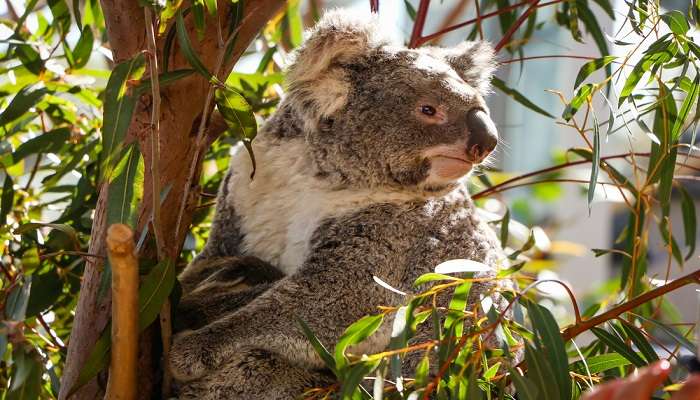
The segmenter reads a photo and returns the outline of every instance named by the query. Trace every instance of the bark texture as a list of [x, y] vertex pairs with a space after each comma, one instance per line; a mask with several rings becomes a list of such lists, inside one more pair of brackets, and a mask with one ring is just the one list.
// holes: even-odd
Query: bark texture
[[[172, 186], [161, 207], [161, 230], [168, 255], [174, 257], [179, 254], [197, 202], [199, 179], [193, 179], [178, 237], [175, 236], [178, 213], [188, 183], [189, 167], [197, 155], [196, 137], [209, 86], [208, 82], [199, 75], [192, 75], [161, 90], [160, 145], [159, 175], [161, 188]], [[98, 258], [89, 258], [86, 265], [68, 348], [67, 360], [62, 378], [59, 399], [65, 399], [76, 380], [86, 359], [109, 319], [111, 303], [108, 294], [99, 299], [98, 294], [102, 271], [102, 264]], [[127, 60], [146, 49], [145, 23], [143, 10], [135, 0], [101, 0], [115, 63]], [[238, 59], [268, 20], [282, 9], [285, 0], [257, 0], [247, 2], [242, 22], [235, 44], [231, 62], [221, 69], [220, 78], [225, 77]], [[150, 328], [141, 336], [139, 364], [139, 398], [151, 398], [158, 386], [158, 367], [160, 350], [155, 342], [160, 337]], [[138, 140], [146, 165], [150, 165], [150, 148], [149, 144], [151, 97], [145, 94], [139, 102], [127, 134], [127, 141]], [[219, 52], [215, 19], [208, 17], [205, 39], [198, 41], [191, 23], [187, 21], [192, 43], [207, 68], [212, 72]], [[105, 254], [107, 186], [102, 184], [96, 208], [89, 252], [95, 254]], [[150, 197], [152, 176], [146, 168], [144, 194], [139, 214], [138, 230], [143, 229], [152, 214]], [[96, 378], [74, 393], [73, 399], [95, 399], [103, 396], [104, 389]], [[175, 43], [171, 56], [169, 69], [190, 68]], [[219, 17], [225, 33], [231, 1], [219, 1]], [[141, 251], [140, 257], [155, 257], [155, 247], [150, 245]], [[159, 37], [157, 41], [160, 63], [165, 37]], [[194, 176], [199, 177], [199, 170]]]

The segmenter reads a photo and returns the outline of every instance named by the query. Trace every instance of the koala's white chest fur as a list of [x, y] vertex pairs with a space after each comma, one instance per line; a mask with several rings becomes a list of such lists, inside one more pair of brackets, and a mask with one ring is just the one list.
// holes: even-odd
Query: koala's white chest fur
[[243, 236], [241, 253], [255, 256], [278, 267], [287, 275], [292, 274], [301, 267], [309, 252], [312, 235], [324, 219], [344, 214], [376, 203], [405, 201], [411, 198], [410, 194], [401, 192], [337, 189], [332, 188], [328, 183], [314, 176], [314, 170], [303, 140], [287, 140], [279, 144], [268, 138], [258, 138], [254, 145], [257, 167], [254, 179], [250, 179], [252, 165], [246, 150], [239, 147], [231, 159], [232, 174], [229, 183], [227, 202], [233, 205], [240, 220], [240, 229]]

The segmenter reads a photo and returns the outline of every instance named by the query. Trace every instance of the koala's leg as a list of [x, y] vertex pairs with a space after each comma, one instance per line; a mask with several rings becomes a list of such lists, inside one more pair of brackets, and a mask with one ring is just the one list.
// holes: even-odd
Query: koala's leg
[[215, 372], [197, 380], [185, 383], [179, 390], [179, 400], [199, 399], [208, 400], [281, 400], [295, 399], [311, 388], [327, 386], [335, 382], [335, 378], [329, 371], [308, 369], [296, 366], [277, 354], [265, 350], [253, 348], [240, 350], [234, 357]]

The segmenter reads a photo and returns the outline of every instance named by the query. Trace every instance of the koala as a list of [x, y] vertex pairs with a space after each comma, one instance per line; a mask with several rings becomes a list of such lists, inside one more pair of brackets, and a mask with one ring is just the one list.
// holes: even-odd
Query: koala
[[[411, 293], [414, 280], [448, 259], [470, 259], [494, 268], [477, 277], [494, 277], [504, 256], [495, 233], [478, 216], [466, 188], [466, 177], [497, 147], [498, 135], [485, 101], [495, 64], [493, 49], [486, 42], [466, 42], [451, 48], [426, 47], [412, 50], [385, 38], [375, 18], [366, 19], [339, 10], [326, 13], [296, 52], [287, 72], [288, 92], [276, 111], [262, 127], [252, 145], [258, 166], [255, 172], [246, 151], [239, 148], [232, 156], [229, 170], [219, 190], [215, 219], [205, 249], [180, 277], [184, 291], [185, 329], [175, 336], [168, 364], [173, 375], [180, 383], [180, 398], [217, 399], [289, 399], [299, 397], [307, 388], [333, 383], [333, 378], [298, 327], [297, 318], [306, 322], [324, 344], [331, 349], [347, 326], [366, 315], [376, 313], [379, 305], [401, 305], [405, 298], [374, 283], [375, 276], [396, 288]], [[372, 337], [351, 350], [356, 354], [380, 352], [389, 344], [391, 325], [386, 323]], [[493, 280], [473, 284], [469, 300], [474, 305], [489, 295], [501, 309], [504, 303]], [[417, 336], [430, 338], [429, 330]]]

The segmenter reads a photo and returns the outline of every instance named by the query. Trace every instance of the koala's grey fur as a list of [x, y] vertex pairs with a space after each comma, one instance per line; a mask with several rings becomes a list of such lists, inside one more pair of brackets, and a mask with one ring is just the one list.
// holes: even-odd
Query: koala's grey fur
[[[503, 256], [495, 233], [479, 219], [462, 180], [435, 180], [426, 151], [441, 146], [466, 146], [470, 139], [466, 124], [467, 112], [474, 108], [487, 110], [483, 99], [494, 67], [493, 52], [485, 42], [469, 42], [450, 49], [430, 48], [410, 49], [392, 44], [382, 37], [375, 21], [363, 21], [342, 11], [326, 13], [302, 46], [288, 72], [289, 91], [276, 112], [261, 129], [254, 144], [258, 167], [254, 180], [250, 180], [251, 165], [244, 151], [236, 153], [220, 190], [214, 225], [205, 249], [180, 277], [183, 287], [181, 327], [189, 329], [175, 336], [169, 365], [180, 386], [180, 398], [215, 399], [292, 399], [310, 387], [329, 384], [334, 380], [297, 326], [296, 317], [305, 321], [325, 345], [331, 348], [348, 325], [384, 305], [401, 305], [406, 299], [374, 283], [373, 275], [403, 291], [411, 292], [413, 280], [447, 259], [470, 259], [493, 267], [493, 273], [481, 273], [480, 277], [494, 276]], [[386, 323], [377, 333], [351, 351], [357, 354], [382, 351], [389, 342], [390, 324]], [[468, 303], [477, 305], [483, 296], [491, 296], [500, 308], [504, 302], [495, 290], [495, 281], [474, 283]], [[427, 123], [415, 111], [423, 104], [434, 104], [441, 111], [442, 123]], [[418, 337], [429, 337], [430, 332], [419, 332]]]

